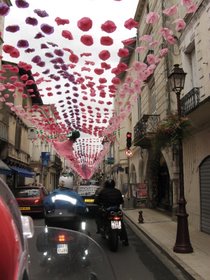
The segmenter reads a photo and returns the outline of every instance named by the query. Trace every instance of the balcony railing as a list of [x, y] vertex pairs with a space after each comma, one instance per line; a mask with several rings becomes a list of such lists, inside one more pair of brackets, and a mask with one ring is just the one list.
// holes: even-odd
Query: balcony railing
[[186, 94], [181, 100], [181, 104], [182, 114], [185, 115], [187, 114], [199, 105], [200, 101], [200, 92], [199, 88], [195, 87]]
[[155, 135], [157, 126], [160, 120], [160, 116], [158, 115], [148, 115], [146, 114], [142, 116], [142, 117], [135, 126], [134, 129], [134, 146], [140, 146], [145, 149], [148, 149], [151, 145], [151, 140], [154, 136]]

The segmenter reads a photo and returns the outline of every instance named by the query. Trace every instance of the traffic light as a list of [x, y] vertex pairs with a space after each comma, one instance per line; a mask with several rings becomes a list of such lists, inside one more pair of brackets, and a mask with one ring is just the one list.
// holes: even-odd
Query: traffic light
[[132, 134], [129, 132], [127, 132], [126, 137], [126, 146], [128, 150], [129, 150], [132, 144]]

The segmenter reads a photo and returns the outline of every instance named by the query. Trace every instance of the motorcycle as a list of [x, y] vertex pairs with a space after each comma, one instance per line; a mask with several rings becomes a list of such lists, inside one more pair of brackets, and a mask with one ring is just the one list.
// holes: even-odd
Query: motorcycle
[[100, 232], [103, 238], [107, 239], [111, 251], [115, 252], [119, 249], [118, 248], [119, 239], [122, 240], [122, 235], [124, 223], [123, 225], [123, 214], [122, 210], [118, 207], [114, 206], [115, 207], [103, 208], [101, 209], [102, 215], [102, 220], [100, 228]]
[[59, 228], [53, 228], [46, 226], [44, 227], [35, 227], [33, 238], [29, 240], [29, 244], [30, 264], [29, 268], [30, 276], [30, 280], [45, 279], [55, 280], [60, 279], [67, 280], [103, 280], [107, 279], [112, 280], [116, 279], [108, 258], [105, 255], [101, 247], [91, 238], [86, 234], [76, 231]]

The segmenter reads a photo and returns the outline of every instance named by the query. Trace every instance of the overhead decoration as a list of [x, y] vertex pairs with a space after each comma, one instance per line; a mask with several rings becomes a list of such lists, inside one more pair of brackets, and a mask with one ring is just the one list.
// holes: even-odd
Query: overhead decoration
[[[18, 19], [11, 16], [9, 24], [5, 24], [4, 37], [11, 36], [9, 40], [4, 40], [2, 47], [3, 64], [0, 73], [0, 102], [4, 102], [16, 115], [30, 122], [36, 129], [37, 138], [52, 143], [59, 154], [67, 159], [72, 168], [84, 178], [90, 178], [104, 157], [108, 153], [110, 144], [115, 141], [115, 132], [123, 121], [128, 117], [132, 109], [132, 105], [136, 102], [146, 79], [153, 73], [160, 62], [168, 53], [171, 45], [176, 43], [176, 32], [182, 31], [186, 26], [184, 19], [187, 14], [196, 12], [197, 7], [192, 0], [179, 0], [185, 12], [184, 18], [178, 18], [178, 5], [171, 6], [168, 2], [162, 13], [167, 17], [167, 25], [157, 30], [162, 40], [156, 41], [153, 33], [141, 35], [138, 39], [136, 35], [139, 24], [132, 18], [128, 17], [120, 27], [111, 18], [101, 22], [96, 22], [87, 15], [79, 19], [71, 18], [64, 18], [59, 15], [52, 18], [46, 10], [30, 8], [32, 1], [16, 0], [10, 8], [6, 3], [0, 3], [0, 16], [9, 17], [14, 9], [19, 9], [22, 14], [21, 21], [24, 23], [18, 24]], [[151, 10], [144, 19], [150, 31], [153, 25], [157, 25], [162, 15]], [[122, 40], [119, 49], [115, 47], [117, 35], [121, 32], [122, 28], [134, 32], [131, 36]], [[133, 50], [137, 54], [133, 57], [145, 58], [143, 62], [134, 60], [130, 66], [126, 62]], [[115, 111], [113, 107], [113, 99], [117, 93], [119, 110]], [[48, 100], [47, 105], [35, 105], [37, 98]], [[27, 98], [32, 99], [34, 105], [30, 108]], [[103, 146], [102, 142], [105, 136], [108, 141]], [[127, 73], [124, 80], [120, 78], [123, 73]], [[21, 97], [23, 101], [21, 106], [17, 101]], [[117, 57], [113, 65], [114, 51]], [[95, 32], [96, 26], [100, 32]], [[112, 0], [121, 4], [119, 0]], [[148, 54], [148, 50], [154, 51]]]

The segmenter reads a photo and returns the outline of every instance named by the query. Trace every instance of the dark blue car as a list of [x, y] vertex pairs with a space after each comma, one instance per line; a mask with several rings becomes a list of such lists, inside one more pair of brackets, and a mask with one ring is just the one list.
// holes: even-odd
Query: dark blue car
[[45, 221], [46, 225], [51, 226], [60, 226], [68, 228], [75, 230], [80, 230], [81, 226], [82, 226], [85, 219], [85, 215], [87, 210], [86, 204], [84, 202], [82, 197], [76, 192], [68, 188], [62, 187], [57, 189], [51, 193], [46, 197], [44, 201], [45, 217]]

